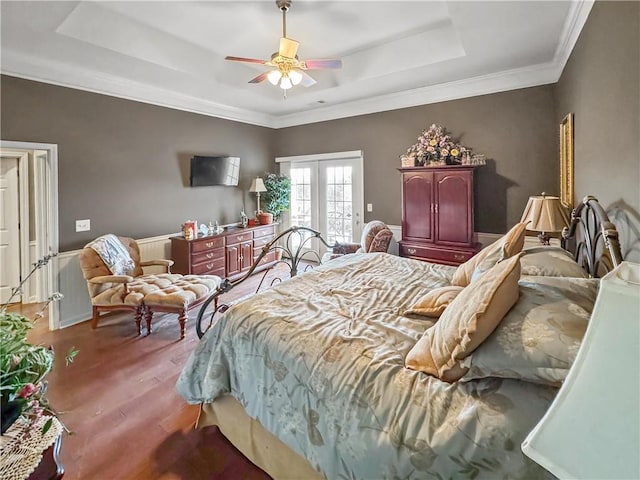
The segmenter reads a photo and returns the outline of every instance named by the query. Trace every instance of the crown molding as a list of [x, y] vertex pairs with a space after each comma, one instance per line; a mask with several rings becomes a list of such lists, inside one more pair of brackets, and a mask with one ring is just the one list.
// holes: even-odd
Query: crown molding
[[0, 72], [7, 75], [116, 97], [249, 124], [277, 129], [410, 107], [554, 83], [558, 81], [591, 10], [595, 0], [584, 0], [577, 2], [572, 2], [552, 61], [546, 63], [400, 92], [284, 115], [272, 115], [229, 106], [173, 91], [77, 67], [72, 67], [58, 62], [46, 61], [8, 51], [3, 51]]
[[250, 124], [272, 128], [273, 116], [230, 106], [177, 92], [111, 75], [50, 61], [45, 61], [24, 55], [18, 55], [13, 52], [3, 51], [0, 73], [11, 76], [104, 95], [205, 115]]

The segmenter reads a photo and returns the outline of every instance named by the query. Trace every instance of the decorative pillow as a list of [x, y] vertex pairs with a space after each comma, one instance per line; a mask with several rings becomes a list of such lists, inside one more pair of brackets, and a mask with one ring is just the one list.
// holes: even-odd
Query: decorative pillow
[[520, 280], [520, 299], [495, 330], [464, 364], [469, 369], [461, 381], [490, 377], [511, 378], [537, 383], [559, 386], [565, 378], [574, 360], [587, 327], [597, 294], [599, 280], [555, 277], [525, 277]]
[[489, 336], [512, 306], [516, 303], [519, 294], [518, 281], [520, 277], [519, 254], [499, 263], [472, 284], [467, 287], [451, 302], [435, 325], [427, 330], [423, 336], [409, 352], [405, 360], [406, 367], [415, 370], [419, 370], [449, 382], [453, 382], [464, 375], [468, 369], [461, 366], [460, 362], [469, 355]]
[[495, 265], [500, 259], [503, 248], [507, 259], [521, 251], [524, 245], [524, 240], [526, 228], [526, 223], [518, 223], [513, 227], [500, 239], [483, 249], [477, 254], [465, 263], [459, 265], [452, 279], [451, 284], [464, 287], [470, 283], [476, 267], [486, 259], [495, 260], [491, 266]]
[[501, 261], [509, 257], [508, 253], [504, 246], [499, 250], [495, 250], [477, 265], [474, 270], [471, 277], [470, 282], [471, 283], [477, 280], [483, 274], [494, 266]]
[[444, 287], [436, 288], [419, 298], [405, 313], [437, 318], [441, 316], [445, 309], [457, 296], [463, 289], [463, 287], [455, 286], [446, 286]]
[[548, 246], [542, 246], [524, 249], [521, 259], [521, 275], [546, 276], [588, 278], [587, 274], [575, 261], [570, 253], [560, 247]]

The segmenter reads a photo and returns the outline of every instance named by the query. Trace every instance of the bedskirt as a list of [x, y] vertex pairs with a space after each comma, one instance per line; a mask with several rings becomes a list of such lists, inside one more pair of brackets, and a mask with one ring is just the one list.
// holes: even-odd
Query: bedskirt
[[299, 455], [268, 431], [257, 421], [248, 415], [238, 400], [229, 395], [225, 395], [213, 402], [202, 404], [197, 422], [197, 428], [216, 425], [227, 439], [250, 461], [276, 480], [317, 480], [325, 478], [311, 466], [308, 461]]

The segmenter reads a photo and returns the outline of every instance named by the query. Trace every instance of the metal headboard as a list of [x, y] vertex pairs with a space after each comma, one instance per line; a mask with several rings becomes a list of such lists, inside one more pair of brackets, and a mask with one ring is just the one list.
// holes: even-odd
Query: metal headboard
[[[260, 289], [269, 271], [278, 264], [285, 263], [289, 268], [291, 278], [296, 276], [301, 262], [309, 255], [316, 256], [315, 260], [319, 263], [321, 258], [312, 250], [308, 250], [309, 243], [316, 239], [329, 249], [335, 248], [337, 244], [330, 244], [322, 237], [320, 232], [305, 226], [292, 226], [279, 234], [262, 248], [260, 255], [255, 259], [250, 269], [240, 278], [234, 281], [224, 280], [220, 286], [203, 304], [199, 312], [196, 323], [196, 332], [200, 339], [213, 324], [216, 313], [222, 314], [232, 305], [228, 304], [219, 304], [218, 300], [220, 296], [248, 279], [261, 264], [263, 258], [271, 252], [278, 252], [281, 258], [265, 270], [262, 278], [256, 290], [256, 294]], [[212, 302], [214, 306], [213, 311], [206, 312]]]
[[595, 197], [587, 195], [578, 206], [573, 210], [569, 227], [564, 229], [562, 233], [563, 238], [562, 245], [567, 250], [572, 251], [576, 262], [593, 277], [602, 277], [622, 262], [622, 256], [616, 228], [610, 221], [606, 213]]

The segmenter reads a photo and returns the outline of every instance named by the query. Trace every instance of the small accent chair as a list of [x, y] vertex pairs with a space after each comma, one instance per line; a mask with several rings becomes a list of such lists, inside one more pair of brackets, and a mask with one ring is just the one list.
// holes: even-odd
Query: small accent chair
[[321, 263], [346, 254], [359, 253], [387, 252], [393, 235], [391, 231], [385, 223], [377, 219], [366, 224], [363, 229], [360, 243], [351, 243], [337, 244], [332, 251], [325, 253], [322, 258]]
[[[184, 338], [187, 312], [201, 303], [221, 285], [220, 277], [209, 275], [184, 275], [170, 273], [170, 267], [175, 263], [171, 260], [156, 260], [141, 262], [139, 246], [134, 239], [126, 237], [117, 237], [128, 251], [135, 265], [131, 275], [113, 275], [99, 254], [90, 247], [84, 247], [79, 256], [81, 268], [86, 281], [92, 305], [92, 328], [97, 328], [101, 311], [128, 310], [133, 311], [138, 333], [141, 334], [141, 319], [145, 316], [147, 327], [147, 334], [151, 333], [152, 308], [163, 312], [178, 313], [181, 330], [181, 339]], [[154, 274], [144, 274], [143, 267], [160, 265], [166, 269], [166, 273]]]

